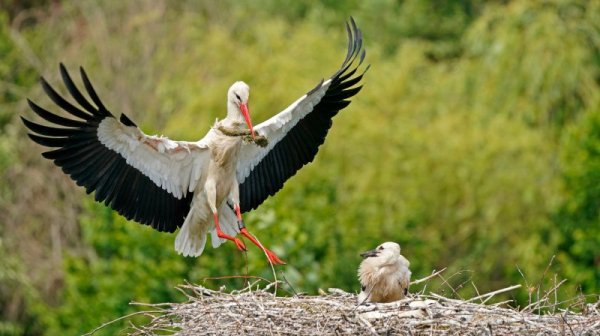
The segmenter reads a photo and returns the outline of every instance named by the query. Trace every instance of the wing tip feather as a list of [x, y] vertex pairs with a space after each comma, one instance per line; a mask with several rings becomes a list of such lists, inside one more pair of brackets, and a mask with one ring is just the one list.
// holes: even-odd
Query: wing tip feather
[[340, 67], [331, 78], [335, 78], [340, 76], [348, 70], [358, 57], [359, 59], [359, 65], [362, 64], [366, 56], [366, 51], [363, 45], [363, 39], [362, 32], [356, 23], [353, 17], [351, 15], [346, 23], [346, 28], [348, 39], [348, 44], [347, 53], [345, 58]]
[[319, 83], [313, 88], [309, 91], [308, 91], [306, 95], [309, 96], [320, 89], [322, 86], [324, 82], [324, 79], [321, 79]]
[[122, 113], [119, 120], [120, 120], [121, 124], [122, 122], [125, 126], [136, 127], [138, 126], [128, 117], [123, 113]]

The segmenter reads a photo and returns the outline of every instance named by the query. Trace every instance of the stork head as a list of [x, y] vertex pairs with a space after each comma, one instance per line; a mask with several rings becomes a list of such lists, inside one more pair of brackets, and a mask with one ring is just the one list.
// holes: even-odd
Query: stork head
[[228, 118], [235, 120], [243, 119], [249, 128], [251, 132], [253, 139], [255, 136], [249, 112], [248, 104], [250, 87], [247, 84], [241, 81], [237, 81], [229, 88], [228, 93]]
[[394, 242], [385, 242], [374, 249], [364, 252], [359, 255], [365, 259], [369, 258], [369, 259], [373, 258], [372, 261], [380, 265], [384, 265], [393, 263], [397, 261], [400, 255], [401, 251], [400, 245]]

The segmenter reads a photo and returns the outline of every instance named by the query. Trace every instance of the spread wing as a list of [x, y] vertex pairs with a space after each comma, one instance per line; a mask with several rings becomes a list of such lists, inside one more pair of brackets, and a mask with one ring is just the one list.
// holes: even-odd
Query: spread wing
[[243, 144], [237, 168], [237, 178], [239, 183], [241, 210], [245, 212], [257, 207], [282, 188], [284, 183], [304, 165], [312, 161], [324, 141], [332, 122], [332, 118], [342, 109], [350, 104], [349, 99], [360, 91], [363, 86], [356, 86], [361, 80], [368, 67], [360, 74], [355, 73], [364, 60], [365, 52], [362, 46], [362, 34], [351, 17], [346, 26], [349, 40], [347, 55], [339, 70], [327, 80], [323, 81], [280, 113], [255, 127], [257, 133], [266, 137], [270, 143], [264, 148], [251, 144]]
[[84, 70], [80, 69], [83, 84], [92, 103], [81, 93], [62, 64], [60, 70], [63, 81], [72, 97], [81, 106], [76, 106], [62, 97], [41, 77], [41, 85], [48, 96], [55, 104], [75, 119], [66, 118], [53, 113], [28, 100], [30, 107], [38, 116], [47, 121], [49, 125], [38, 124], [22, 117], [23, 124], [31, 131], [28, 135], [36, 143], [54, 149], [41, 153], [44, 157], [53, 161], [79, 185], [85, 187], [87, 193], [95, 192], [95, 200], [104, 203], [128, 219], [149, 225], [158, 230], [172, 232], [181, 225], [190, 208], [192, 195], [210, 155], [202, 140], [195, 142], [173, 141], [163, 137], [145, 135], [124, 113], [118, 121], [103, 104], [96, 93]]

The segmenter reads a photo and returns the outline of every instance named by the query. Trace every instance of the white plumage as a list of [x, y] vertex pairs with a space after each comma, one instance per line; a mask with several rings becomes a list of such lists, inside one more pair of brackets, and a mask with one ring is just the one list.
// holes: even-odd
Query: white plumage
[[108, 148], [118, 153], [125, 158], [127, 163], [137, 169], [152, 180], [156, 184], [176, 197], [181, 198], [195, 189], [202, 170], [201, 167], [208, 158], [208, 145], [201, 140], [197, 142], [173, 141], [165, 137], [149, 136], [144, 134], [138, 127], [126, 126], [114, 118], [105, 118], [100, 122], [97, 132], [99, 141]]
[[411, 273], [409, 269], [410, 262], [400, 254], [401, 250], [399, 244], [392, 242], [385, 242], [375, 249], [360, 254], [364, 259], [361, 263], [358, 270], [358, 275], [361, 285], [361, 291], [358, 297], [359, 304], [367, 302], [390, 302], [402, 299], [407, 295], [409, 286]]

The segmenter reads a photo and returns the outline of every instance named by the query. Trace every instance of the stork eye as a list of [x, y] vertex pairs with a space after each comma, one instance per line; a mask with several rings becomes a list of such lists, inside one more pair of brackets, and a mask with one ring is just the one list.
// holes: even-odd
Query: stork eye
[[381, 246], [377, 249], [379, 250], [383, 250], [384, 248], [385, 247]]
[[235, 94], [236, 98], [241, 102], [241, 100], [240, 96], [236, 93]]

